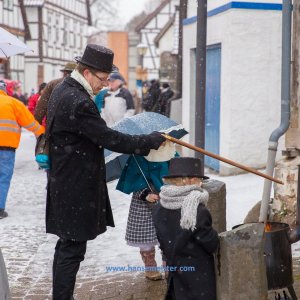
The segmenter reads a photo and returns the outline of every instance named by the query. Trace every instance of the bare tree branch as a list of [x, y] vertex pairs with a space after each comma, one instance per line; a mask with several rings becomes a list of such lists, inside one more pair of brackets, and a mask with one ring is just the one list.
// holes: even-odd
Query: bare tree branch
[[118, 0], [90, 0], [91, 2], [91, 7], [93, 18], [93, 25], [99, 29], [102, 30], [109, 30], [116, 29], [121, 24], [120, 19], [118, 16], [119, 11], [118, 4]]

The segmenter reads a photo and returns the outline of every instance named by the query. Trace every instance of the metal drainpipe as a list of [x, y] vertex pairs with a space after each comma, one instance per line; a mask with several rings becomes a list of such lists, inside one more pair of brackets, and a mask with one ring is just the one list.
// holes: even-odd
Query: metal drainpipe
[[[282, 11], [282, 61], [281, 84], [281, 123], [279, 127], [273, 131], [269, 139], [268, 157], [267, 159], [266, 174], [273, 176], [273, 172], [275, 167], [275, 161], [279, 138], [286, 132], [289, 126], [290, 118], [290, 79], [291, 47], [291, 24], [292, 4], [291, 0], [283, 0]], [[268, 213], [271, 191], [272, 183], [268, 180], [264, 180], [264, 186], [261, 207], [260, 211], [259, 222], [266, 222], [268, 218]]]
[[[197, 17], [197, 35], [196, 58], [196, 90], [195, 113], [195, 145], [201, 148], [205, 148], [205, 108], [206, 86], [206, 55], [207, 33], [207, 0], [198, 0]], [[201, 167], [204, 173], [204, 155], [196, 151], [195, 156], [203, 161]]]

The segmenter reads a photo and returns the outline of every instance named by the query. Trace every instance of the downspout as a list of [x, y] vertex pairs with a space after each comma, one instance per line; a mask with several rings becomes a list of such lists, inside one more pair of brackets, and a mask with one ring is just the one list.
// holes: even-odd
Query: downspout
[[[207, 0], [198, 0], [197, 17], [197, 25], [196, 60], [196, 80], [195, 93], [196, 97], [195, 106], [195, 146], [202, 148], [205, 148], [205, 108], [206, 86], [206, 56], [207, 34]], [[196, 152], [196, 157], [199, 158], [204, 162], [204, 158], [203, 154]], [[203, 163], [201, 167], [204, 173], [204, 163]]]
[[179, 24], [178, 45], [178, 66], [177, 70], [176, 87], [178, 92], [176, 98], [178, 99], [182, 98], [182, 69], [183, 53], [183, 21], [187, 16], [187, 0], [180, 0], [180, 3], [178, 7], [179, 13]]
[[[289, 127], [290, 119], [290, 75], [291, 65], [290, 67], [291, 59], [291, 26], [292, 4], [291, 0], [283, 0], [282, 11], [282, 60], [281, 83], [281, 123], [279, 127], [273, 131], [269, 139], [268, 150], [268, 154], [266, 170], [266, 174], [272, 176], [274, 171], [276, 154], [278, 146], [278, 141], [281, 136], [286, 132]], [[259, 222], [266, 222], [268, 218], [269, 205], [271, 192], [272, 182], [269, 180], [265, 180], [260, 211]]]

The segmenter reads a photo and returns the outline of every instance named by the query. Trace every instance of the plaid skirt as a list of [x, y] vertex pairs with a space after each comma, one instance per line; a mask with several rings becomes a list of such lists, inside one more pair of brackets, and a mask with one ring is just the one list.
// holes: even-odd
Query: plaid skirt
[[140, 194], [141, 196], [142, 190], [137, 192], [133, 193], [130, 206], [128, 219], [127, 224], [125, 240], [126, 240], [128, 244], [134, 246], [134, 245], [139, 246], [142, 244], [146, 244], [157, 245], [158, 243], [156, 232], [153, 221], [151, 209], [147, 201], [140, 199]]

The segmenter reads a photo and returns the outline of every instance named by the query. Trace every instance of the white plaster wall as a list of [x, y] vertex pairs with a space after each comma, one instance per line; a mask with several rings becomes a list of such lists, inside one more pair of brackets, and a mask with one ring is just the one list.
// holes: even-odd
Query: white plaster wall
[[[26, 7], [26, 11], [27, 17], [29, 22], [38, 22], [38, 8], [36, 7]], [[43, 17], [45, 21], [46, 19], [47, 21], [46, 15], [45, 17], [45, 13]], [[47, 10], [43, 10], [44, 13]]]
[[62, 75], [60, 71], [59, 73], [59, 69], [58, 71], [59, 66], [56, 66], [48, 63], [44, 63], [44, 81], [47, 82], [51, 81], [51, 80], [59, 78]]
[[[0, 23], [3, 24], [4, 23], [3, 18], [3, 13], [1, 13], [0, 16]], [[3, 1], [0, 1], [0, 11], [3, 12]]]
[[[34, 51], [25, 53], [25, 56], [35, 56], [39, 55], [38, 42], [38, 25], [36, 24], [29, 24], [31, 36], [32, 39], [35, 39], [26, 41], [26, 44]], [[29, 22], [37, 22], [38, 20], [38, 11], [36, 7], [26, 7], [26, 11], [27, 17]]]
[[[194, 143], [194, 120], [192, 112], [190, 111], [194, 105], [194, 85], [190, 83], [193, 79], [192, 66], [192, 60], [191, 49], [196, 48], [196, 24], [189, 25], [183, 26], [183, 62], [182, 66], [183, 72], [182, 95], [182, 123], [186, 129], [190, 134], [182, 139], [188, 142]], [[189, 149], [183, 148], [183, 155], [188, 156], [193, 156], [193, 152]]]
[[166, 51], [172, 51], [173, 49], [173, 40], [174, 34], [173, 36], [174, 26], [170, 26], [170, 27], [164, 35], [160, 40], [158, 50], [159, 48], [159, 53], [162, 53]]
[[[221, 79], [220, 134], [220, 155], [247, 165], [257, 168], [263, 167], [266, 162], [268, 140], [271, 133], [280, 123], [280, 108], [281, 44], [281, 11], [248, 10], [233, 9], [208, 18], [207, 45], [221, 43]], [[191, 49], [196, 48], [196, 23], [184, 26], [183, 69], [183, 125], [192, 130], [188, 141], [193, 142], [193, 120], [190, 105], [193, 105], [191, 97], [194, 87], [190, 84], [195, 79], [190, 76], [195, 73], [191, 69]], [[228, 174], [233, 170], [228, 164], [220, 164], [220, 174]], [[191, 155], [191, 152], [185, 152], [186, 155]], [[281, 138], [281, 145], [282, 149], [283, 138]]]
[[37, 92], [37, 84], [38, 86], [37, 79], [37, 71], [38, 65], [35, 63], [28, 63], [25, 59], [25, 90], [30, 96], [31, 90], [33, 87]]

